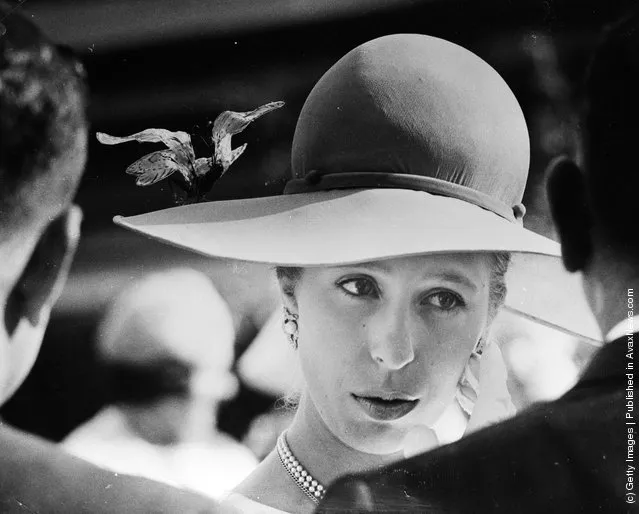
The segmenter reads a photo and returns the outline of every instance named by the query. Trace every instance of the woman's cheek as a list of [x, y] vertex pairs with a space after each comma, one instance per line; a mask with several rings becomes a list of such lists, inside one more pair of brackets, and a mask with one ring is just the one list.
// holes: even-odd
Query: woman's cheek
[[461, 323], [445, 323], [438, 325], [437, 329], [431, 331], [421, 340], [426, 341], [419, 353], [424, 360], [424, 365], [428, 375], [434, 378], [434, 382], [444, 385], [452, 379], [460, 375], [469, 358], [473, 348], [481, 333], [480, 327], [473, 324]]

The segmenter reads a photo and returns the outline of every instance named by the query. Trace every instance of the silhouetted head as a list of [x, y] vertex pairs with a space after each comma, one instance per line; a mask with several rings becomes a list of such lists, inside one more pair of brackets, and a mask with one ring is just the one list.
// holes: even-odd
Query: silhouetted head
[[636, 207], [639, 188], [639, 171], [637, 167], [637, 145], [639, 137], [639, 10], [635, 9], [632, 13], [606, 30], [591, 62], [586, 81], [585, 109], [583, 118], [584, 140], [584, 165], [582, 170], [571, 160], [562, 159], [552, 164], [548, 188], [553, 214], [561, 239], [565, 265], [571, 271], [583, 271], [586, 279], [585, 286], [595, 312], [602, 309], [603, 287], [611, 284], [625, 282], [627, 288], [637, 278], [633, 268], [639, 267], [639, 240], [636, 235], [638, 217]]
[[30, 368], [39, 348], [50, 308], [63, 284], [79, 233], [80, 210], [71, 203], [85, 165], [87, 132], [86, 107], [86, 91], [83, 68], [68, 50], [54, 44], [45, 37], [37, 27], [12, 6], [0, 2], [0, 263], [0, 304], [5, 306], [0, 323], [0, 403], [18, 386]]

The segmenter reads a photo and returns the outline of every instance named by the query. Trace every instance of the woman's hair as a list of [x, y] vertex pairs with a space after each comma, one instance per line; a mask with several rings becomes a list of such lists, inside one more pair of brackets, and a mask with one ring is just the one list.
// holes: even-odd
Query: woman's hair
[[505, 276], [509, 267], [511, 259], [511, 254], [507, 252], [496, 252], [491, 254], [493, 262], [491, 272], [489, 296], [489, 315], [492, 320], [506, 300], [507, 289]]
[[[511, 258], [510, 253], [504, 252], [496, 252], [491, 254], [492, 260], [492, 264], [489, 295], [489, 316], [491, 320], [497, 313], [499, 309], [504, 303], [507, 291], [505, 276], [509, 266]], [[284, 294], [288, 296], [293, 296], [295, 287], [302, 275], [304, 267], [286, 267], [278, 266], [276, 269], [276, 274], [280, 284], [285, 284]]]

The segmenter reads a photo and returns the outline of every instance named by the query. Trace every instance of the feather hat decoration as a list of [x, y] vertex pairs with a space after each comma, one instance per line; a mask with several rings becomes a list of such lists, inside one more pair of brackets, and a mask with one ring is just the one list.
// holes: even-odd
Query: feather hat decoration
[[98, 132], [96, 137], [102, 144], [113, 145], [133, 141], [153, 143], [164, 143], [168, 149], [155, 151], [144, 156], [127, 167], [126, 173], [136, 177], [136, 186], [148, 186], [170, 177], [186, 194], [184, 203], [194, 203], [202, 201], [213, 185], [230, 167], [246, 148], [246, 143], [234, 149], [231, 142], [232, 136], [241, 132], [251, 123], [265, 114], [282, 107], [285, 102], [278, 101], [268, 103], [248, 112], [224, 111], [214, 120], [211, 137], [214, 150], [212, 156], [196, 158], [190, 135], [186, 132], [152, 128], [127, 136], [120, 137]]

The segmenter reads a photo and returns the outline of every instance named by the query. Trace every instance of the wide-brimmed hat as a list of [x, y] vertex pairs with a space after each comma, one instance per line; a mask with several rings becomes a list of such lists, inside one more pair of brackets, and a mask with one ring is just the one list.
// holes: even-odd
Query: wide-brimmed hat
[[[475, 54], [448, 41], [423, 35], [405, 34], [382, 37], [361, 45], [340, 59], [315, 85], [300, 114], [292, 146], [292, 177], [282, 195], [188, 205], [131, 217], [115, 217], [118, 224], [151, 237], [210, 256], [290, 266], [328, 266], [431, 253], [482, 252], [513, 252], [507, 307], [541, 321], [593, 339], [601, 338], [581, 295], [578, 279], [565, 273], [559, 261], [559, 244], [523, 228], [524, 207], [521, 203], [529, 169], [529, 137], [524, 117], [516, 98], [499, 74]], [[559, 292], [570, 306], [558, 305]]]

